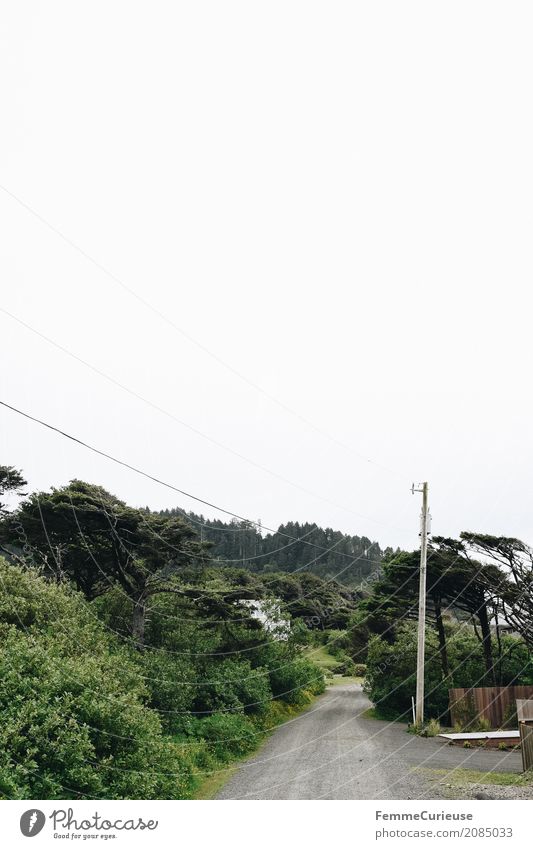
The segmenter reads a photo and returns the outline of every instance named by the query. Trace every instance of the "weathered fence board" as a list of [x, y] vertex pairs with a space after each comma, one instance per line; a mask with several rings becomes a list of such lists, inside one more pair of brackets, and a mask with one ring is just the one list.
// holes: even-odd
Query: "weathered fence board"
[[517, 716], [518, 722], [529, 722], [533, 721], [533, 699], [516, 699], [517, 712]]
[[533, 726], [523, 722], [519, 724], [520, 731], [522, 762], [524, 772], [533, 769]]
[[515, 710], [516, 699], [528, 700], [533, 698], [533, 685], [522, 685], [520, 686], [471, 688], [454, 688], [449, 690], [450, 711], [452, 724], [460, 724], [466, 728], [482, 718], [489, 722], [490, 728], [500, 728]]

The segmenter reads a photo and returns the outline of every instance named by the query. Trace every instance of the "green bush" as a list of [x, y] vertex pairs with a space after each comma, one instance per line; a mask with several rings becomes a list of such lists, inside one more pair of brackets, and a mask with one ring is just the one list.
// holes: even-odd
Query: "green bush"
[[192, 763], [163, 735], [157, 714], [145, 706], [146, 689], [137, 669], [119, 643], [108, 635], [80, 595], [64, 587], [48, 583], [32, 571], [9, 565], [0, 560], [0, 795], [9, 798], [178, 798], [190, 795], [194, 781]]
[[[409, 720], [411, 713], [411, 697], [416, 691], [416, 660], [417, 650], [416, 627], [411, 623], [404, 623], [397, 628], [396, 641], [391, 644], [381, 637], [377, 636], [372, 638], [369, 643], [367, 657], [367, 668], [364, 688], [382, 715], [392, 716]], [[437, 717], [446, 713], [448, 705], [448, 690], [446, 682], [441, 679], [439, 663], [426, 664], [425, 673], [426, 710], [428, 714]], [[428, 655], [438, 650], [434, 633], [428, 630], [426, 634], [426, 642]]]
[[278, 700], [272, 700], [264, 717], [261, 718], [261, 726], [267, 730], [274, 728], [278, 725], [283, 723], [290, 719], [293, 714], [297, 714], [298, 710], [297, 706], [290, 706], [285, 703]]
[[280, 665], [270, 669], [270, 683], [274, 698], [279, 699], [289, 704], [302, 705], [308, 700], [308, 694], [316, 695], [325, 691], [324, 675], [317, 665], [305, 658], [288, 659]]
[[335, 656], [335, 652], [339, 650], [339, 649], [344, 650], [349, 647], [349, 636], [345, 631], [341, 630], [331, 629], [325, 633], [326, 637], [326, 643], [328, 647], [328, 651]]
[[355, 676], [355, 665], [350, 657], [344, 654], [344, 656], [339, 664], [335, 667], [334, 672], [341, 675], [348, 676]]
[[364, 678], [366, 674], [367, 669], [367, 665], [363, 663], [358, 663], [354, 664], [354, 676]]
[[203, 713], [207, 714], [228, 709], [260, 715], [264, 713], [272, 696], [269, 680], [268, 670], [258, 667], [253, 669], [249, 661], [226, 659], [203, 664], [198, 667], [198, 681], [194, 704], [194, 711], [199, 714]]
[[[192, 602], [177, 595], [152, 599], [146, 626], [146, 650], [140, 653], [132, 647], [129, 632], [132, 604], [116, 589], [90, 602], [67, 585], [47, 581], [33, 569], [22, 569], [0, 560], [0, 798], [190, 798], [203, 775], [253, 750], [265, 731], [296, 712], [297, 708], [325, 689], [323, 674], [315, 664], [301, 656], [299, 640], [274, 641], [239, 624], [232, 627], [198, 627]], [[246, 659], [238, 660], [229, 655], [247, 645]]]
[[217, 759], [224, 762], [229, 760], [233, 757], [243, 756], [253, 750], [257, 745], [260, 738], [256, 727], [250, 719], [241, 714], [220, 713], [197, 721], [194, 727], [194, 735], [199, 739], [205, 741], [209, 749]]
[[179, 655], [170, 654], [162, 650], [150, 650], [141, 654], [135, 653], [133, 657], [144, 677], [145, 684], [148, 690], [149, 704], [159, 712], [161, 721], [165, 731], [171, 733], [176, 730], [180, 717], [184, 714], [193, 709], [196, 693], [196, 683], [197, 671], [191, 662]]

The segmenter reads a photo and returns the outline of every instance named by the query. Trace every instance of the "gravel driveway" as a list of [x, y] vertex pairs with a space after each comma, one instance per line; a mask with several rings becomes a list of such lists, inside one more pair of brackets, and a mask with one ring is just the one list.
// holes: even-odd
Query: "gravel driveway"
[[521, 769], [520, 753], [477, 749], [465, 750], [434, 738], [424, 739], [406, 733], [406, 725], [365, 718], [362, 713], [371, 705], [358, 684], [340, 684], [330, 688], [304, 713], [277, 729], [253, 758], [243, 763], [218, 794], [219, 799], [406, 799], [471, 797], [476, 789], [495, 798], [507, 798], [510, 790], [517, 797], [525, 796], [521, 788], [503, 788], [493, 785], [488, 788], [477, 786], [471, 791], [453, 792], [447, 772], [457, 768], [518, 773]]

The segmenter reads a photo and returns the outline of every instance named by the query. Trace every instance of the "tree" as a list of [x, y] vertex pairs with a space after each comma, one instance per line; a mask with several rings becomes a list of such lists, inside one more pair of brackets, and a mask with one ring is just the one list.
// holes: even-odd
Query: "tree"
[[[497, 683], [497, 672], [493, 655], [493, 645], [491, 623], [501, 598], [506, 591], [507, 582], [506, 577], [497, 564], [471, 558], [463, 541], [440, 537], [433, 537], [432, 544], [441, 556], [448, 559], [449, 567], [447, 571], [445, 595], [448, 604], [469, 614], [472, 619], [476, 635], [482, 644], [486, 670], [486, 680], [493, 684]], [[476, 627], [476, 619], [479, 624], [480, 634], [478, 634]]]
[[[499, 604], [495, 609], [495, 618], [498, 626], [498, 617], [500, 617], [514, 628], [522, 637], [529, 647], [533, 646], [533, 549], [518, 539], [514, 538], [469, 532], [463, 532], [460, 537], [464, 548], [486, 559], [506, 576], [499, 595]], [[499, 627], [497, 633], [499, 638]]]
[[[429, 546], [427, 564], [428, 619], [433, 621], [436, 630], [443, 678], [451, 676], [443, 614], [446, 607], [465, 612], [470, 616], [483, 648], [487, 682], [496, 683], [496, 671], [493, 655], [490, 622], [494, 605], [505, 591], [506, 583], [505, 576], [496, 564], [477, 561], [470, 557], [462, 541], [435, 536]], [[382, 563], [383, 578], [374, 585], [372, 595], [360, 606], [369, 616], [369, 625], [374, 620], [378, 625], [374, 633], [390, 632], [389, 642], [393, 640], [397, 621], [403, 618], [410, 619], [416, 618], [418, 614], [419, 570], [420, 555], [418, 551], [397, 553]]]
[[20, 505], [18, 510], [4, 519], [0, 531], [0, 539], [13, 545], [19, 543], [22, 533], [27, 549], [30, 545], [32, 563], [41, 567], [46, 574], [60, 580], [71, 579], [88, 599], [93, 599], [118, 584], [132, 603], [131, 633], [138, 647], [143, 647], [147, 606], [150, 596], [165, 592], [182, 592], [175, 580], [181, 569], [204, 560], [206, 553], [191, 527], [178, 517], [166, 517], [129, 506], [101, 487], [75, 480], [67, 486], [32, 495]]
[[[0, 496], [3, 496], [7, 493], [14, 493], [18, 495], [23, 495], [25, 494], [20, 490], [27, 485], [27, 481], [23, 477], [21, 472], [12, 466], [8, 466], [0, 465]], [[6, 505], [0, 501], [0, 513], [6, 512]]]

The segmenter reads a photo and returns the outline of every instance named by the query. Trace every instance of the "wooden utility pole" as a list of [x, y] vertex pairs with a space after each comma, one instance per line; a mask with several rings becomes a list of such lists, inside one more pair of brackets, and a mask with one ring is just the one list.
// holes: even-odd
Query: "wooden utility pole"
[[415, 722], [418, 726], [422, 725], [424, 718], [424, 682], [425, 646], [426, 597], [427, 551], [428, 519], [428, 483], [424, 482], [417, 490], [413, 483], [412, 492], [422, 492], [421, 532], [419, 590], [418, 636], [417, 653], [416, 700]]

